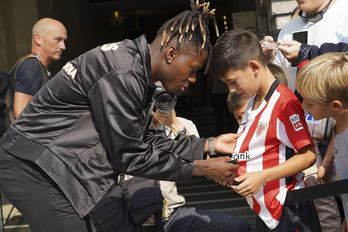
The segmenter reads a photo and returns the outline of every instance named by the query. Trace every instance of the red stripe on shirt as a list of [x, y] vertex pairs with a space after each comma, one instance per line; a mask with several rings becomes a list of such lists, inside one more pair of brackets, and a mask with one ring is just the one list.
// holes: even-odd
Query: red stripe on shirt
[[[277, 133], [278, 113], [273, 113], [275, 114], [271, 114], [271, 118], [270, 118], [265, 140], [265, 152], [263, 156], [263, 169], [268, 169], [279, 165], [279, 154], [280, 150], [279, 147], [281, 144], [277, 138]], [[280, 187], [280, 180], [275, 180], [268, 183], [264, 188], [264, 193], [265, 191], [264, 198], [265, 204], [268, 210], [271, 214], [274, 219], [280, 221], [282, 210], [282, 206], [280, 202], [276, 198], [279, 193]], [[274, 106], [273, 109], [274, 112], [278, 112], [279, 104], [279, 99]]]

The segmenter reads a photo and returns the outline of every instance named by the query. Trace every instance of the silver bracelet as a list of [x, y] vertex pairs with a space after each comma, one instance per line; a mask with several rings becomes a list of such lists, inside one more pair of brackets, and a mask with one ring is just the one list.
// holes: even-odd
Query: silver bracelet
[[266, 184], [263, 179], [261, 174], [259, 170], [258, 173], [260, 177], [262, 182], [262, 186], [265, 186]]
[[210, 155], [216, 155], [216, 153], [214, 147], [214, 142], [213, 137], [209, 137], [208, 141], [210, 153]]

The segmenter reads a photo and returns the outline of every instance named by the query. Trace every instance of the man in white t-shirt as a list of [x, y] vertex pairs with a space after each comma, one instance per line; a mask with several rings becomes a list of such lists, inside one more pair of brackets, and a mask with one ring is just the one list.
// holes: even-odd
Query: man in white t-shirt
[[[278, 42], [282, 42], [288, 40], [293, 40], [293, 33], [300, 31], [308, 31], [307, 44], [320, 46], [322, 43], [329, 42], [334, 43], [343, 42], [348, 43], [348, 0], [297, 0], [299, 6], [302, 12], [296, 17], [285, 25], [281, 30], [278, 37]], [[275, 56], [274, 63], [282, 67], [284, 70], [288, 79], [288, 86], [293, 92], [295, 89], [296, 67], [291, 67], [291, 63], [287, 60], [281, 52], [283, 47], [279, 45], [279, 49]], [[327, 5], [328, 6], [325, 12], [321, 12]]]

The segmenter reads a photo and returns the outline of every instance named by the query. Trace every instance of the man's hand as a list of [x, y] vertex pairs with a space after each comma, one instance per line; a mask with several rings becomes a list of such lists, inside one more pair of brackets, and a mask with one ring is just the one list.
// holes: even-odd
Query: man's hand
[[220, 182], [217, 182], [220, 184], [224, 186], [231, 187], [234, 182], [236, 177], [238, 177], [236, 173], [234, 171], [231, 176], [227, 177], [224, 181]]
[[280, 51], [284, 56], [290, 63], [296, 63], [297, 65], [298, 59], [298, 55], [301, 45], [302, 44], [297, 41], [285, 41], [279, 44], [281, 45], [278, 47]]
[[235, 170], [239, 168], [239, 164], [235, 164], [227, 163], [227, 161], [231, 160], [231, 158], [227, 156], [223, 156], [225, 157], [210, 158], [212, 159], [204, 160], [196, 160], [194, 161], [193, 176], [200, 176], [202, 175], [209, 179], [214, 180], [218, 181], [216, 182], [221, 182], [225, 180], [225, 179], [233, 174]]
[[[242, 134], [238, 134], [230, 133], [228, 134], [223, 134], [219, 136], [214, 138], [214, 148], [217, 153], [230, 154], [232, 154], [234, 150], [236, 143], [237, 138]], [[205, 152], [208, 153], [209, 153], [209, 149], [208, 140], [207, 140], [205, 148]]]

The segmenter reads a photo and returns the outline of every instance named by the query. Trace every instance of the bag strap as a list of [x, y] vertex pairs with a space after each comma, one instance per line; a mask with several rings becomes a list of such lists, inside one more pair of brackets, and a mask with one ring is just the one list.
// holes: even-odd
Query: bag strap
[[154, 213], [155, 221], [155, 226], [156, 232], [164, 232], [164, 228], [162, 220], [162, 210], [161, 208], [158, 212]]
[[[26, 56], [25, 57], [18, 60], [12, 69], [10, 73], [11, 76], [12, 73], [14, 68], [15, 68], [14, 73], [15, 71], [14, 76], [14, 86], [16, 86], [16, 82], [17, 72], [18, 68], [23, 61], [30, 58], [35, 58], [41, 65], [45, 70], [45, 68], [42, 63], [38, 60], [36, 59], [38, 58], [28, 55]], [[42, 84], [43, 86], [43, 83]]]
[[330, 130], [331, 132], [331, 126], [332, 120], [331, 118], [327, 118], [326, 121], [324, 132], [324, 136], [323, 140], [326, 139], [330, 140], [331, 135]]
[[[6, 113], [9, 113], [14, 110], [13, 109], [14, 95], [14, 91], [10, 86], [10, 80], [8, 85], [6, 93], [5, 100], [7, 106]], [[26, 55], [28, 56], [22, 57], [16, 61], [16, 62], [11, 69], [9, 73], [9, 77], [11, 76], [14, 71], [14, 87], [16, 86], [16, 82], [17, 70], [20, 64], [25, 60], [32, 57], [30, 55]], [[14, 114], [13, 116], [12, 114], [9, 124], [11, 124], [14, 120]], [[13, 112], [11, 113], [13, 114]]]

